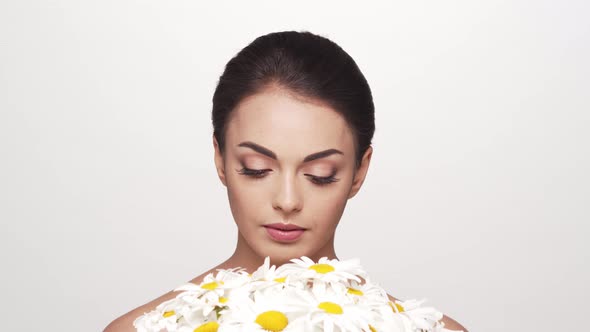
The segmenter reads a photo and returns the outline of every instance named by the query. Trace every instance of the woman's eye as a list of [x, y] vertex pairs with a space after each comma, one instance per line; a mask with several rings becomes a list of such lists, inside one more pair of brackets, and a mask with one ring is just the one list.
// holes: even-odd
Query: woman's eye
[[336, 179], [332, 174], [332, 176], [322, 177], [314, 176], [310, 174], [305, 174], [305, 175], [310, 177], [312, 182], [318, 185], [326, 185], [339, 180], [340, 179]]
[[[240, 170], [238, 170], [239, 173], [248, 176], [256, 178], [261, 178], [265, 176], [271, 169], [260, 169], [262, 170], [255, 169], [251, 169], [244, 167]], [[326, 185], [340, 180], [331, 175], [332, 176], [322, 177], [316, 176], [309, 174], [304, 175], [310, 177], [313, 183], [319, 185]]]
[[268, 171], [271, 171], [268, 169], [263, 169], [261, 170], [245, 168], [245, 167], [238, 171], [239, 173], [244, 175], [253, 177], [258, 178], [264, 177]]

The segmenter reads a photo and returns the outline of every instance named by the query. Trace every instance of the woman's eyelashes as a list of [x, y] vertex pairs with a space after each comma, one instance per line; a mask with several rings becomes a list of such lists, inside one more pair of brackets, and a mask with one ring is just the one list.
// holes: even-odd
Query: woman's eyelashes
[[330, 183], [338, 181], [339, 179], [336, 178], [332, 175], [325, 177], [319, 177], [309, 174], [304, 174], [312, 179], [311, 181], [316, 184], [321, 185], [326, 185]]
[[239, 173], [244, 175], [256, 178], [261, 178], [265, 176], [268, 171], [272, 171], [269, 169], [265, 169], [259, 170], [255, 169], [251, 169], [244, 167], [240, 170], [238, 170]]
[[[237, 169], [238, 173], [257, 179], [262, 178], [270, 171], [273, 171], [270, 169], [251, 169], [244, 167], [238, 171]], [[303, 174], [310, 178], [312, 182], [318, 185], [326, 185], [340, 180], [334, 176], [336, 172], [335, 170], [331, 175], [326, 177], [315, 176], [311, 174]]]

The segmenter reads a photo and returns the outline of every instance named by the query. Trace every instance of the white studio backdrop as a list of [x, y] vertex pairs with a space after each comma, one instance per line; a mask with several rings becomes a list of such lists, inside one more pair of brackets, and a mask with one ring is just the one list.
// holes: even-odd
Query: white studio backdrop
[[374, 279], [398, 299], [423, 298], [473, 332], [500, 331], [575, 331], [585, 326], [589, 285], [589, 174], [590, 5], [585, 1], [432, 1], [376, 2], [308, 1], [286, 2], [264, 1], [36, 1], [3, 1], [0, 8], [0, 236], [3, 331], [101, 331], [111, 320], [187, 281], [227, 258], [233, 252], [236, 234], [225, 191], [214, 170], [210, 115], [212, 93], [227, 60], [259, 35], [282, 30], [307, 30], [330, 38], [352, 55], [371, 85], [377, 110], [373, 160], [363, 188], [348, 204], [337, 234], [336, 250], [340, 258], [358, 257]]

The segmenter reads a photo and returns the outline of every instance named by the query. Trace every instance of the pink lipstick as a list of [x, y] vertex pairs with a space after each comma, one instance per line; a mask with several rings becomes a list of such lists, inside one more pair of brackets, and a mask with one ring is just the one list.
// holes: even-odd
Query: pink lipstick
[[279, 242], [292, 242], [298, 239], [304, 233], [305, 229], [299, 226], [292, 224], [274, 223], [276, 224], [269, 224], [264, 226], [267, 232], [272, 239]]

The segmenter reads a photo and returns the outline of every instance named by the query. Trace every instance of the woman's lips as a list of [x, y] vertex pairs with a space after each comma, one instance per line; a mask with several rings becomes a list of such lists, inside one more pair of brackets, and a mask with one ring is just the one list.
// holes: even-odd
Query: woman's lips
[[298, 239], [304, 233], [305, 229], [299, 226], [291, 224], [284, 224], [280, 223], [278, 224], [274, 224], [264, 225], [269, 236], [276, 241], [281, 242], [292, 242]]
[[278, 223], [275, 223], [271, 224], [267, 224], [263, 226], [268, 227], [270, 227], [275, 229], [284, 230], [296, 230], [303, 229], [304, 231], [304, 228], [299, 226], [295, 224]]

